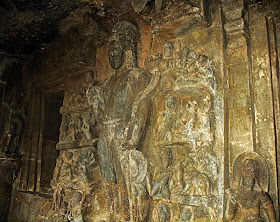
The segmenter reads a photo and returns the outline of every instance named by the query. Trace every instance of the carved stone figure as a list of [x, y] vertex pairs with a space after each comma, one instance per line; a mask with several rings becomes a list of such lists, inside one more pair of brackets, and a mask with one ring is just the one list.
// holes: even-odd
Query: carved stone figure
[[174, 71], [175, 65], [175, 52], [174, 43], [171, 41], [166, 41], [163, 46], [163, 50], [162, 57], [160, 64], [160, 70], [162, 74], [162, 78], [160, 84], [160, 88], [167, 89], [173, 88], [172, 87], [175, 81], [175, 76], [173, 75], [177, 72]]
[[153, 214], [152, 221], [157, 222], [168, 222], [175, 221], [174, 218], [175, 220], [173, 213], [173, 208], [171, 203], [167, 201], [159, 201], [155, 206], [153, 212]]
[[82, 143], [86, 141], [92, 141], [94, 140], [93, 129], [92, 129], [94, 125], [95, 121], [94, 114], [91, 112], [86, 112], [84, 115], [82, 126], [82, 130], [81, 128], [82, 134]]
[[62, 120], [60, 128], [59, 142], [57, 145], [57, 149], [62, 149], [88, 145], [92, 146], [96, 139], [97, 134], [95, 129], [96, 119], [96, 110], [92, 109], [93, 105], [88, 103], [84, 94], [84, 86], [79, 87], [81, 88], [71, 91], [67, 91], [65, 94], [63, 107], [61, 107], [60, 111], [62, 115]]
[[[56, 167], [54, 173], [53, 180], [51, 181], [51, 185], [54, 190], [53, 199], [53, 209], [57, 214], [57, 221], [63, 221], [65, 217], [70, 220], [74, 216], [78, 217], [75, 207], [80, 204], [81, 199], [79, 199], [75, 205], [72, 203], [70, 207], [70, 202], [73, 202], [71, 197], [79, 195], [76, 195], [79, 185], [79, 180], [78, 176], [74, 170], [75, 169], [75, 165], [73, 157], [73, 152], [64, 151], [57, 159]], [[73, 206], [73, 210], [71, 209]]]
[[167, 149], [162, 152], [158, 153], [159, 159], [159, 161], [153, 172], [153, 187], [151, 191], [151, 195], [153, 199], [164, 200], [166, 201], [170, 199], [169, 181], [172, 174], [172, 150], [168, 149]]
[[185, 136], [191, 138], [189, 139], [193, 139], [192, 136], [195, 132], [196, 127], [197, 123], [197, 115], [198, 105], [196, 101], [189, 101], [187, 105], [186, 104], [185, 109], [182, 110], [180, 115], [181, 127], [181, 133]]
[[56, 221], [83, 221], [81, 212], [83, 203], [86, 195], [90, 187], [92, 175], [88, 175], [93, 172], [92, 171], [95, 166], [95, 162], [96, 162], [93, 151], [90, 148], [86, 149], [80, 149], [71, 151], [67, 150], [61, 151], [60, 155], [57, 159], [56, 165], [51, 185], [54, 190], [53, 199], [53, 216]]
[[171, 130], [175, 127], [174, 124], [177, 116], [176, 115], [176, 98], [171, 96], [170, 96], [166, 99], [165, 104], [165, 109], [161, 114], [161, 119], [158, 120], [161, 121], [161, 122], [159, 126], [157, 135], [158, 135], [157, 141], [171, 141], [172, 139], [173, 134]]
[[183, 170], [182, 166], [180, 162], [177, 162], [174, 167], [172, 176], [169, 183], [169, 189], [171, 194], [181, 193], [184, 187], [183, 174]]
[[69, 137], [68, 136], [68, 131], [69, 123], [71, 118], [70, 114], [66, 113], [63, 116], [62, 121], [60, 127], [59, 141], [67, 141]]
[[171, 217], [170, 214], [170, 210], [167, 204], [166, 203], [162, 203], [158, 205], [157, 210], [157, 211], [159, 222], [169, 222]]
[[95, 118], [99, 118], [99, 117], [103, 116], [104, 108], [104, 96], [101, 87], [97, 86], [94, 82], [90, 84], [86, 92], [87, 99], [88, 103], [91, 107], [92, 108], [92, 112], [95, 114]]
[[131, 221], [148, 221], [148, 214], [150, 209], [149, 196], [151, 185], [150, 176], [148, 170], [148, 165], [147, 161], [141, 152], [134, 150], [124, 151], [121, 158], [122, 168], [126, 181], [126, 185], [128, 190], [130, 210], [130, 217]]
[[[100, 130], [99, 140], [97, 145], [102, 175], [105, 180], [124, 183], [121, 169], [119, 161], [120, 146], [124, 149], [139, 149], [140, 143], [148, 116], [149, 103], [147, 98], [142, 98], [143, 91], [147, 88], [150, 80], [149, 73], [141, 69], [137, 68], [137, 42], [136, 27], [132, 24], [128, 22], [118, 22], [113, 28], [109, 46], [109, 61], [113, 69], [115, 69], [115, 73], [107, 83], [103, 86], [104, 104], [104, 112]], [[140, 112], [133, 112], [134, 108]], [[133, 107], [136, 102], [138, 107]], [[134, 115], [133, 121], [131, 121], [132, 115]]]
[[177, 56], [176, 65], [175, 69], [177, 74], [176, 75], [177, 78], [175, 82], [176, 88], [193, 87], [199, 88], [203, 85], [209, 88], [211, 92], [214, 88], [214, 67], [211, 61], [207, 56], [203, 55], [198, 55], [185, 46], [181, 51], [177, 52]]
[[[153, 77], [145, 70], [138, 68], [137, 63], [137, 37], [136, 28], [133, 24], [123, 21], [114, 25], [109, 42], [109, 61], [111, 66], [115, 71], [114, 75], [102, 85], [97, 85], [93, 82], [89, 86], [86, 93], [88, 104], [92, 107], [95, 117], [98, 134], [97, 150], [103, 182], [107, 184], [119, 184], [119, 186], [126, 186], [130, 210], [128, 215], [132, 221], [146, 221], [149, 215], [149, 192], [147, 191], [150, 183], [146, 181], [150, 178], [147, 168], [147, 161], [141, 152], [136, 150], [141, 150], [142, 142], [144, 138], [150, 111], [150, 95], [157, 84], [159, 80], [159, 73], [155, 73], [158, 69], [153, 67]], [[126, 217], [127, 212], [116, 212], [115, 206], [127, 203], [124, 197], [120, 198], [122, 191], [113, 191], [107, 185], [108, 193], [112, 193], [107, 202], [107, 207], [109, 209], [109, 216], [112, 220], [118, 217]]]
[[239, 183], [236, 188], [227, 190], [228, 194], [226, 216], [229, 221], [263, 221], [261, 214], [261, 208], [263, 208], [267, 215], [268, 220], [271, 222], [275, 222], [276, 218], [272, 201], [268, 193], [264, 192], [259, 183], [259, 171], [264, 169], [260, 169], [256, 160], [248, 158], [244, 160], [242, 164], [239, 177], [240, 177]]
[[209, 94], [205, 94], [207, 95], [202, 99], [202, 103], [200, 108], [197, 110], [198, 122], [197, 120], [196, 130], [199, 134], [200, 140], [205, 141], [211, 141], [213, 140], [211, 132], [210, 123], [210, 113], [209, 113], [211, 106], [211, 98]]

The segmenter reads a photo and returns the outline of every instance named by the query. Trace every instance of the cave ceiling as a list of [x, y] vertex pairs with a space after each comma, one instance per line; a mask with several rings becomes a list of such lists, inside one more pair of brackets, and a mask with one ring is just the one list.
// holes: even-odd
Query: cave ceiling
[[6, 52], [4, 53], [23, 55], [29, 54], [41, 48], [43, 44], [49, 43], [55, 40], [63, 33], [65, 29], [74, 24], [78, 23], [77, 16], [74, 18], [73, 13], [75, 14], [78, 10], [88, 13], [106, 30], [106, 24], [110, 23], [113, 17], [117, 15], [121, 15], [126, 12], [133, 10], [130, 0], [97, 0], [93, 1], [87, 0], [8, 0], [2, 0], [0, 3], [0, 50]]
[[[6, 53], [13, 55], [27, 55], [41, 49], [44, 45], [54, 41], [68, 31], [72, 27], [77, 27], [84, 22], [84, 15], [88, 15], [96, 21], [101, 32], [108, 33], [114, 23], [120, 20], [130, 19], [136, 21], [144, 21], [151, 24], [153, 18], [161, 22], [162, 18], [168, 19], [174, 15], [168, 15], [163, 11], [169, 7], [182, 8], [180, 3], [189, 5], [191, 7], [197, 7], [199, 13], [203, 11], [207, 21], [207, 13], [205, 9], [200, 11], [203, 2], [204, 6], [208, 7], [211, 0], [202, 1], [198, 0], [39, 0], [2, 0], [0, 3], [0, 51]], [[183, 14], [177, 13], [181, 20], [190, 18], [190, 21], [199, 17], [196, 12], [191, 12], [189, 17], [189, 8], [186, 8], [187, 13], [182, 11]]]
[[[129, 18], [139, 19], [152, 24], [152, 17], [160, 21], [164, 18], [169, 18], [163, 13], [157, 13], [170, 3], [187, 2], [192, 6], [200, 8], [204, 13], [203, 17], [207, 20], [205, 25], [211, 25], [210, 17], [207, 19], [207, 13], [210, 12], [210, 5], [212, 5], [212, 11], [215, 9], [219, 1], [205, 0], [206, 1], [194, 0], [105, 0], [18, 0], [0, 0], [0, 52], [14, 55], [28, 55], [37, 50], [40, 50], [44, 45], [54, 41], [69, 30], [69, 28], [77, 26], [83, 22], [83, 16], [88, 13], [97, 23], [100, 30], [108, 33], [112, 26], [115, 22]], [[189, 17], [191, 22], [195, 20], [192, 17], [198, 18], [197, 14], [193, 13], [185, 17]], [[202, 2], [206, 8], [202, 9], [201, 1]], [[196, 20], [193, 24], [197, 24]], [[185, 20], [189, 18], [182, 18]]]

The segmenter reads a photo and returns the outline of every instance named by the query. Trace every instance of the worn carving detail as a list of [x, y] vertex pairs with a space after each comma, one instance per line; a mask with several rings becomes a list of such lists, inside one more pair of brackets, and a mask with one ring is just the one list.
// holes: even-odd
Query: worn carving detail
[[148, 219], [150, 208], [149, 192], [151, 184], [150, 177], [148, 170], [148, 164], [146, 159], [140, 151], [134, 150], [124, 151], [121, 157], [122, 168], [126, 182], [126, 186], [128, 190], [130, 210], [130, 217], [132, 221], [147, 221]]
[[[95, 218], [105, 217], [110, 220], [148, 221], [152, 219], [156, 221], [169, 221], [206, 219], [213, 220], [217, 219], [217, 200], [216, 196], [218, 169], [217, 158], [214, 151], [215, 131], [215, 114], [213, 110], [213, 95], [215, 88], [214, 66], [208, 57], [196, 53], [185, 47], [180, 50], [172, 41], [167, 41], [163, 47], [163, 53], [147, 59], [146, 66], [150, 72], [137, 68], [136, 29], [133, 25], [127, 22], [120, 22], [114, 26], [109, 46], [109, 60], [111, 65], [115, 70], [115, 75], [102, 85], [98, 85], [90, 79], [86, 82], [92, 82], [87, 88], [67, 93], [61, 111], [63, 118], [61, 126], [60, 143], [56, 146], [61, 149], [69, 147], [87, 147], [97, 140], [97, 150], [104, 190], [108, 193], [103, 203], [107, 210]], [[95, 189], [83, 181], [77, 185], [75, 181], [76, 176], [72, 174], [66, 182], [58, 176], [53, 181], [55, 192], [54, 208], [57, 204], [67, 212], [63, 217], [72, 218], [76, 215], [79, 219], [83, 210], [83, 218], [88, 221], [94, 211], [94, 204], [100, 205], [99, 195], [105, 191]], [[84, 169], [86, 165], [82, 167], [76, 166], [79, 162], [72, 161], [71, 152], [65, 150], [58, 159], [56, 176], [64, 172], [69, 175], [77, 169]], [[82, 170], [77, 175], [83, 175]], [[64, 209], [60, 200], [65, 204]]]
[[[148, 176], [148, 165], [146, 160], [142, 153], [135, 149], [141, 149], [141, 142], [144, 137], [145, 130], [149, 116], [150, 102], [150, 95], [157, 85], [159, 78], [157, 74], [151, 79], [150, 74], [146, 71], [137, 67], [137, 38], [136, 27], [128, 22], [119, 22], [113, 27], [109, 45], [109, 62], [116, 73], [106, 82], [101, 87], [93, 83], [88, 87], [86, 95], [89, 103], [96, 114], [98, 130], [98, 137], [97, 148], [102, 177], [106, 183], [117, 183], [121, 186], [126, 186], [125, 192], [128, 196], [129, 209], [123, 209], [123, 212], [118, 211], [114, 206], [127, 204], [127, 200], [119, 195], [124, 195], [121, 189], [114, 191], [110, 189], [109, 193], [113, 193], [109, 197], [106, 205], [109, 210], [108, 217], [112, 219], [127, 220], [127, 216], [132, 221], [146, 221], [149, 216], [149, 195], [146, 189]], [[129, 210], [129, 215], [124, 215], [126, 210]], [[84, 218], [88, 218], [88, 214], [86, 214]]]
[[[93, 182], [98, 175], [96, 172], [96, 161], [94, 153], [91, 148], [82, 148], [84, 149], [70, 150], [63, 150], [58, 158], [57, 157], [56, 165], [51, 185], [54, 190], [53, 199], [53, 210], [54, 212], [52, 216], [56, 221], [83, 221], [81, 211], [83, 202], [92, 182]], [[90, 175], [95, 173], [96, 175]]]
[[[102, 174], [105, 180], [118, 181], [123, 181], [119, 160], [120, 147], [126, 149], [137, 148], [138, 145], [141, 138], [141, 134], [147, 118], [148, 112], [147, 107], [147, 103], [144, 98], [141, 98], [142, 93], [148, 85], [150, 78], [148, 73], [143, 70], [137, 68], [136, 33], [136, 28], [131, 24], [127, 22], [120, 22], [115, 25], [112, 31], [112, 35], [110, 39], [109, 54], [109, 60], [112, 67], [116, 70], [115, 73], [108, 82], [101, 87], [103, 90], [103, 98], [98, 98], [92, 94], [87, 93], [89, 100], [93, 100], [93, 97], [98, 99], [90, 103], [104, 105], [100, 110], [105, 110], [102, 114], [102, 119], [98, 144], [98, 150]], [[135, 123], [130, 121], [133, 114], [132, 112], [132, 108], [135, 102], [139, 100], [136, 98], [140, 98], [139, 102], [135, 110], [139, 108], [142, 110], [141, 116], [135, 116], [135, 119], [140, 121], [136, 124]], [[119, 158], [112, 159], [112, 155]], [[99, 91], [95, 87], [95, 91]]]
[[154, 98], [153, 116], [150, 128], [151, 135], [149, 144], [150, 148], [149, 152], [154, 153], [157, 163], [151, 168], [153, 184], [151, 190], [151, 195], [153, 199], [158, 201], [153, 214], [154, 221], [163, 221], [159, 218], [170, 218], [166, 221], [194, 220], [199, 219], [215, 220], [217, 217], [217, 200], [215, 196], [218, 172], [218, 163], [216, 155], [213, 149], [215, 138], [215, 115], [213, 109], [213, 104], [214, 100], [213, 95], [215, 88], [214, 66], [207, 56], [203, 55], [199, 55], [184, 46], [181, 50], [171, 41], [167, 41], [163, 46], [163, 53], [150, 58], [146, 61], [146, 66], [148, 70], [157, 69], [161, 76], [158, 90]]
[[86, 90], [89, 84], [92, 80], [92, 76], [90, 72], [86, 76], [86, 82], [82, 84], [70, 91], [66, 91], [64, 98], [63, 105], [60, 109], [62, 116], [62, 120], [60, 128], [59, 142], [57, 145], [57, 149], [61, 151], [56, 161], [56, 165], [51, 183], [51, 187], [54, 189], [52, 209], [49, 218], [55, 221], [83, 221], [82, 211], [82, 207], [87, 194], [90, 192], [92, 184], [93, 184], [100, 179], [100, 169], [96, 157], [95, 143], [97, 139], [96, 126], [96, 116], [92, 109], [92, 107], [86, 97]]
[[78, 147], [79, 146], [92, 145], [96, 139], [96, 135], [94, 127], [96, 120], [96, 116], [88, 104], [86, 99], [84, 90], [83, 89], [79, 91], [74, 91], [70, 92], [70, 91], [65, 92], [65, 97], [63, 107], [61, 107], [60, 111], [62, 115], [62, 121], [60, 129], [59, 142], [57, 145], [58, 149]]
[[[280, 71], [279, 67], [280, 27], [280, 0], [274, 0], [112, 0], [40, 0], [0, 0], [0, 26], [4, 36], [0, 36], [0, 136], [0, 221], [97, 222], [218, 222], [225, 221], [256, 222], [280, 221], [280, 147]], [[21, 47], [24, 39], [37, 39], [31, 48]], [[23, 24], [15, 23], [20, 17]]]
[[266, 214], [268, 221], [276, 221], [275, 213], [272, 201], [268, 193], [264, 191], [268, 188], [267, 171], [267, 166], [264, 159], [256, 153], [241, 153], [236, 159], [234, 164], [235, 176], [237, 180], [236, 183], [233, 183], [233, 187], [227, 190], [228, 195], [227, 199], [227, 203], [226, 216], [229, 221], [264, 221], [263, 216], [261, 213], [261, 208], [263, 208]]

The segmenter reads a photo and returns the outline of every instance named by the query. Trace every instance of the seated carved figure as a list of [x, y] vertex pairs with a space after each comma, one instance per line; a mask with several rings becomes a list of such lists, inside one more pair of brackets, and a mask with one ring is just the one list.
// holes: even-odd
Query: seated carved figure
[[261, 208], [264, 209], [270, 222], [276, 221], [274, 209], [272, 201], [267, 193], [263, 191], [259, 185], [258, 176], [258, 165], [256, 161], [252, 159], [248, 159], [243, 162], [242, 169], [240, 176], [240, 183], [238, 189], [228, 189], [228, 195], [229, 193], [227, 204], [226, 216], [229, 221], [247, 222], [251, 222], [263, 221], [261, 214]]

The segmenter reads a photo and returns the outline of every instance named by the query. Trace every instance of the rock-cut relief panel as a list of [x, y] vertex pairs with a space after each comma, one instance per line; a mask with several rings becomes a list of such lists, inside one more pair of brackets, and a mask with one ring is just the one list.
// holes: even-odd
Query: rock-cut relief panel
[[[86, 88], [82, 85], [79, 90], [70, 91], [66, 91], [64, 96], [63, 107], [61, 107], [60, 111], [62, 115], [62, 120], [60, 128], [59, 142], [57, 145], [57, 149], [61, 151], [56, 161], [56, 165], [51, 184], [54, 191], [53, 198], [53, 206], [49, 218], [53, 221], [83, 221], [82, 214], [82, 206], [88, 193], [97, 180], [100, 180], [100, 170], [98, 162], [96, 158], [96, 151], [95, 144], [97, 136], [95, 130], [96, 116], [86, 98]], [[89, 73], [86, 78], [92, 78], [91, 74]]]
[[52, 210], [49, 217], [52, 221], [83, 221], [82, 216], [82, 205], [85, 199], [86, 195], [90, 188], [100, 176], [96, 158], [95, 157], [95, 152], [91, 148], [85, 147], [87, 148], [75, 149], [71, 149], [61, 150], [59, 156], [56, 161], [56, 165], [51, 185], [54, 191], [53, 197], [53, 201]]
[[263, 221], [276, 222], [276, 218], [273, 203], [268, 193], [269, 181], [269, 173], [267, 164], [265, 159], [257, 153], [253, 152], [245, 152], [238, 155], [234, 161], [233, 172], [233, 178], [232, 187], [226, 190], [227, 194], [226, 213], [226, 218], [230, 221]]
[[146, 66], [148, 70], [157, 70], [161, 75], [158, 90], [154, 98], [154, 105], [150, 129], [149, 143], [145, 146], [149, 147], [149, 160], [153, 160], [151, 166], [151, 170], [153, 185], [151, 189], [151, 195], [157, 204], [153, 212], [153, 217], [155, 221], [161, 221], [161, 218], [170, 218], [166, 221], [193, 221], [198, 219], [217, 220], [218, 211], [217, 200], [217, 188], [218, 166], [217, 157], [214, 151], [215, 135], [215, 114], [213, 109], [215, 89], [214, 66], [207, 56], [197, 54], [186, 47], [178, 50], [173, 41], [168, 41], [163, 45], [163, 54], [158, 54], [148, 59]]
[[83, 89], [79, 91], [65, 92], [65, 96], [64, 103], [63, 107], [61, 107], [60, 111], [62, 115], [62, 122], [60, 128], [59, 142], [57, 145], [58, 149], [78, 147], [81, 146], [92, 146], [93, 142], [96, 141], [96, 135], [94, 127], [96, 120], [95, 114], [94, 113], [89, 105], [85, 96], [85, 92]]

